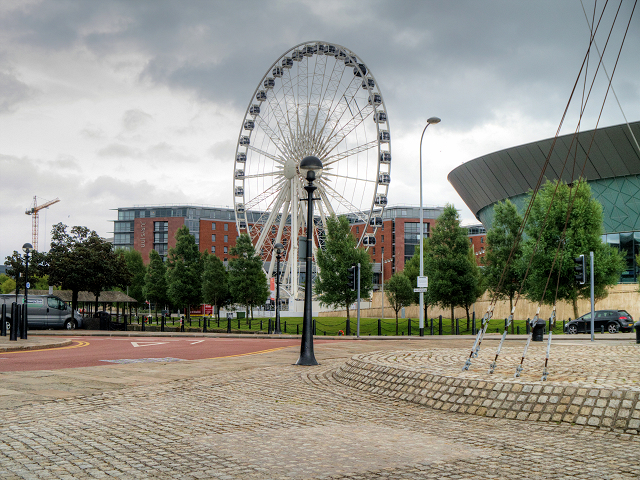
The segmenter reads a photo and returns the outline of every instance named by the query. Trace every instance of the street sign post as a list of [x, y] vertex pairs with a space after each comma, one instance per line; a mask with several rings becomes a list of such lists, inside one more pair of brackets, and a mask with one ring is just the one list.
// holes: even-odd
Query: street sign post
[[422, 288], [427, 288], [428, 286], [428, 277], [426, 276], [418, 276], [417, 279], [417, 287]]
[[414, 293], [427, 293], [428, 288], [415, 288], [413, 289]]

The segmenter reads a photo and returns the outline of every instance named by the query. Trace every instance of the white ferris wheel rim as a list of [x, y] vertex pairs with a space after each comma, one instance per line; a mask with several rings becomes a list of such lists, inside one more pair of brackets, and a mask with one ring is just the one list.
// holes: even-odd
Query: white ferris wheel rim
[[[306, 236], [306, 207], [300, 208], [301, 200], [307, 196], [302, 187], [305, 183], [299, 172], [298, 165], [303, 156], [316, 155], [323, 161], [324, 171], [314, 183], [317, 187], [315, 213], [322, 229], [326, 229], [326, 217], [335, 213], [352, 215], [365, 225], [358, 237], [358, 245], [367, 244], [377, 229], [382, 215], [389, 187], [391, 148], [389, 120], [380, 88], [372, 73], [359, 56], [344, 46], [324, 41], [307, 41], [288, 49], [268, 68], [253, 93], [240, 126], [233, 171], [233, 195], [237, 232], [250, 234], [257, 251], [265, 259], [269, 258], [274, 244], [289, 237], [283, 257], [289, 294], [295, 297], [298, 290], [297, 273], [298, 239]], [[317, 54], [318, 44], [329, 50], [332, 46], [337, 54]], [[315, 227], [314, 252], [321, 239]], [[293, 66], [283, 67], [283, 61], [297, 55], [300, 59], [287, 60]], [[274, 262], [269, 262], [268, 277], [272, 275]], [[388, 154], [389, 161], [381, 162], [382, 153]], [[376, 127], [367, 129], [366, 120]], [[386, 132], [388, 139], [382, 139], [381, 132]], [[352, 59], [347, 65], [342, 58]], [[362, 106], [364, 97], [370, 100]], [[328, 62], [333, 69], [328, 73]], [[255, 211], [262, 212], [256, 219]], [[256, 105], [260, 111], [255, 115]]]

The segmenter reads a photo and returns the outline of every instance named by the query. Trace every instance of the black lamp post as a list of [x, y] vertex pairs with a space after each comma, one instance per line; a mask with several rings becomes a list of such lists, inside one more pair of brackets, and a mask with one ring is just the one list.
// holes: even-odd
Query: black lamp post
[[29, 255], [33, 250], [33, 246], [29, 243], [25, 243], [22, 248], [25, 253], [25, 283], [24, 312], [22, 318], [22, 325], [20, 329], [21, 339], [27, 339], [28, 315], [27, 313], [28, 309], [28, 301], [29, 279], [28, 275]]
[[276, 294], [275, 299], [276, 303], [275, 310], [275, 323], [274, 334], [281, 334], [280, 317], [279, 301], [280, 299], [279, 295], [280, 287], [280, 266], [281, 256], [284, 248], [282, 243], [276, 243], [274, 247], [275, 247], [277, 265], [276, 263]]
[[318, 188], [313, 185], [313, 181], [321, 175], [323, 166], [321, 160], [314, 156], [307, 156], [301, 161], [299, 166], [300, 172], [309, 183], [304, 188], [308, 193], [307, 237], [306, 246], [306, 271], [304, 313], [300, 356], [295, 365], [308, 365], [306, 366], [319, 365], [314, 356], [313, 343], [312, 320], [312, 272], [313, 218], [313, 192]]

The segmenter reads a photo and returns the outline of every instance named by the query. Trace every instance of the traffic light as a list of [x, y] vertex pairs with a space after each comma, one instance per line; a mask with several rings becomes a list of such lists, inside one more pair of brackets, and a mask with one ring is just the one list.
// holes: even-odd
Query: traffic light
[[357, 281], [356, 274], [357, 268], [354, 264], [352, 266], [348, 268], [348, 278], [347, 276], [348, 284], [349, 288], [354, 292], [357, 288]]
[[575, 282], [582, 285], [586, 283], [586, 279], [585, 260], [584, 255], [580, 255], [580, 256], [574, 259], [575, 264], [574, 268], [575, 272]]

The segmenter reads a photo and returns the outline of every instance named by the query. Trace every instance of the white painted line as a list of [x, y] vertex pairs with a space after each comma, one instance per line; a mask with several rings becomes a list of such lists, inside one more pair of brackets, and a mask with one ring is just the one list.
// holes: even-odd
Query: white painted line
[[206, 340], [199, 340], [197, 341], [189, 343], [192, 345], [204, 342]]
[[167, 342], [134, 342], [132, 341], [131, 343], [133, 347], [142, 347], [155, 345], [159, 345], [169, 343]]

